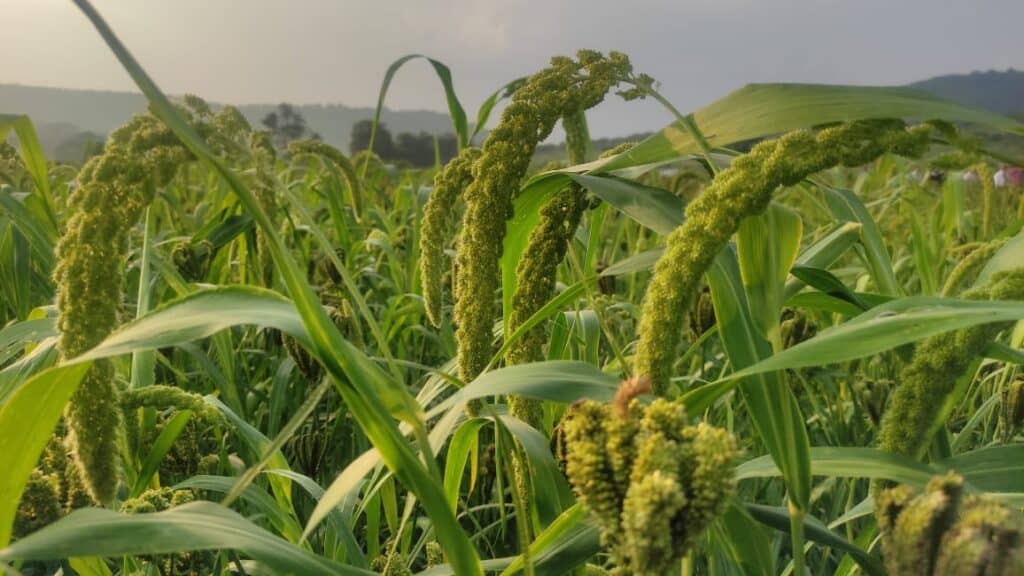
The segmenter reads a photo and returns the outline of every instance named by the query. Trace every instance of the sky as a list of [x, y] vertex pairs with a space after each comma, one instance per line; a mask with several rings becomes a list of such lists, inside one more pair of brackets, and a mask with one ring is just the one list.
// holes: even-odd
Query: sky
[[[750, 82], [806, 82], [885, 85], [903, 84], [937, 75], [991, 69], [1024, 68], [1024, 0], [94, 0], [95, 6], [159, 85], [169, 94], [195, 93], [209, 100], [238, 104], [288, 101], [298, 103], [337, 102], [353, 106], [374, 106], [385, 68], [398, 56], [419, 52], [449, 64], [459, 97], [472, 119], [480, 102], [505, 82], [543, 67], [551, 55], [570, 54], [580, 47], [629, 53], [635, 68], [659, 80], [661, 92], [682, 112], [692, 111]], [[111, 90], [135, 90], [130, 79], [71, 0], [0, 0], [0, 26], [5, 53], [0, 58], [0, 83]], [[589, 115], [593, 136], [621, 135], [661, 128], [671, 117], [654, 102], [624, 104], [613, 97]], [[442, 89], [425, 61], [409, 63], [394, 80], [386, 103], [391, 108], [447, 110]]]

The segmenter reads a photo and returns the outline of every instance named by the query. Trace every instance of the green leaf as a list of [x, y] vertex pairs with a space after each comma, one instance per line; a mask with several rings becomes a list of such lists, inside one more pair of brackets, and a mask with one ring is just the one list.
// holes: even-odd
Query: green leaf
[[15, 226], [29, 241], [33, 254], [46, 269], [52, 269], [55, 262], [54, 249], [57, 236], [57, 232], [54, 226], [39, 216], [27, 206], [27, 197], [23, 194], [11, 194], [8, 187], [0, 187], [0, 208], [8, 213]]
[[537, 508], [542, 525], [546, 526], [554, 522], [563, 511], [575, 502], [570, 488], [551, 452], [548, 439], [545, 435], [521, 421], [511, 416], [500, 416], [500, 421], [506, 427], [522, 448], [529, 467], [534, 496], [533, 503]]
[[[716, 148], [747, 140], [769, 136], [808, 127], [867, 118], [939, 119], [983, 125], [1009, 132], [1024, 133], [1024, 126], [1006, 117], [939, 99], [924, 92], [905, 88], [802, 84], [750, 84], [693, 113], [693, 119], [711, 147]], [[668, 126], [604, 165], [600, 170], [608, 171], [643, 163], [663, 161], [700, 152], [702, 148], [688, 129], [677, 122]]]
[[[811, 447], [809, 451], [810, 464], [813, 475], [831, 477], [884, 479], [907, 484], [919, 489], [923, 488], [932, 477], [939, 473], [936, 469], [908, 457], [884, 452], [874, 448], [848, 447]], [[739, 480], [768, 477], [775, 477], [781, 475], [777, 466], [769, 457], [762, 456], [745, 462], [737, 467], [736, 474]]]
[[488, 421], [482, 418], [474, 418], [462, 423], [453, 435], [447, 452], [444, 479], [444, 485], [447, 498], [453, 512], [457, 512], [463, 477], [467, 461], [470, 453], [477, 444], [479, 431]]
[[363, 453], [348, 464], [345, 468], [332, 482], [324, 492], [310, 516], [304, 529], [303, 538], [307, 538], [316, 528], [323, 521], [360, 485], [363, 480], [382, 460], [382, 456], [379, 450], [373, 448]]
[[859, 301], [865, 303], [866, 309], [851, 303], [845, 297], [841, 298], [834, 295], [815, 291], [804, 291], [786, 300], [786, 306], [820, 310], [832, 313], [836, 313], [848, 317], [854, 317], [875, 306], [891, 301], [891, 298], [867, 293], [851, 292]]
[[103, 560], [97, 557], [77, 557], [69, 559], [69, 563], [79, 576], [112, 576], [112, 573]]
[[752, 320], [759, 331], [776, 349], [781, 348], [779, 326], [784, 297], [785, 281], [797, 256], [802, 238], [803, 224], [799, 216], [794, 212], [773, 202], [763, 214], [747, 217], [742, 220], [737, 233], [736, 248], [743, 287], [746, 293]]
[[[580, 566], [600, 550], [598, 529], [587, 522], [588, 512], [581, 504], [575, 504], [564, 512], [546, 529], [537, 536], [530, 546], [530, 557], [537, 575], [558, 575], [565, 574], [575, 567]], [[500, 576], [511, 576], [522, 571], [525, 562], [523, 556], [516, 556], [507, 564]]]
[[48, 206], [52, 208], [54, 204], [50, 191], [47, 170], [47, 162], [32, 122], [27, 116], [0, 115], [0, 133], [5, 133], [7, 128], [13, 128], [18, 138], [21, 157], [36, 187], [46, 201]]
[[[18, 353], [26, 344], [35, 343], [56, 335], [55, 321], [51, 318], [42, 318], [40, 319], [32, 319], [14, 323], [0, 329], [0, 364], [4, 364], [9, 359]], [[0, 393], [1, 402], [4, 394]]]
[[427, 413], [428, 420], [445, 411], [456, 410], [464, 403], [477, 398], [504, 395], [515, 395], [567, 404], [583, 398], [601, 401], [610, 401], [619, 387], [619, 379], [604, 373], [593, 365], [584, 362], [560, 360], [522, 364], [486, 372]]
[[[294, 543], [298, 542], [301, 536], [301, 529], [291, 511], [283, 508], [266, 492], [262, 488], [252, 485], [247, 485], [241, 494], [241, 498], [261, 515], [267, 518], [277, 531], [288, 540]], [[174, 489], [196, 489], [225, 494], [232, 490], [237, 479], [232, 477], [204, 475], [197, 475], [175, 485]]]
[[901, 295], [902, 291], [893, 271], [891, 259], [884, 243], [882, 234], [876, 223], [861, 201], [852, 191], [827, 187], [823, 187], [828, 205], [836, 218], [843, 222], [853, 222], [861, 225], [861, 243], [863, 250], [860, 255], [867, 265], [880, 293], [886, 296], [896, 297]]
[[984, 354], [985, 357], [997, 360], [1004, 362], [1024, 365], [1024, 350], [1017, 349], [998, 342], [991, 342], [986, 347]]
[[713, 545], [717, 545], [727, 550], [734, 562], [743, 569], [743, 574], [750, 576], [773, 576], [777, 573], [775, 567], [776, 561], [769, 532], [763, 526], [756, 522], [746, 509], [735, 502], [730, 502], [724, 514], [711, 526], [709, 539]]
[[468, 144], [471, 145], [476, 136], [485, 128], [494, 107], [499, 101], [508, 96], [526, 81], [528, 77], [520, 77], [507, 83], [490, 95], [479, 107], [476, 122], [473, 131], [468, 140]]
[[997, 493], [1024, 493], [1024, 445], [1015, 444], [977, 449], [942, 461], [938, 465], [957, 472], [965, 477], [971, 485], [982, 491]]
[[151, 448], [144, 461], [140, 472], [131, 491], [131, 498], [138, 497], [149, 485], [151, 479], [157, 471], [162, 460], [169, 451], [187, 424], [192, 414], [191, 410], [180, 410], [172, 418], [163, 428]]
[[792, 274], [806, 284], [834, 298], [841, 300], [850, 304], [861, 312], [872, 307], [831, 273], [825, 270], [808, 266], [794, 265], [791, 271]]
[[652, 269], [664, 252], [664, 248], [656, 248], [639, 253], [614, 263], [603, 270], [599, 276], [613, 276], [624, 275], [646, 270]]
[[998, 272], [1013, 269], [1019, 267], [1024, 260], [1024, 232], [1020, 232], [1010, 240], [991, 257], [978, 275], [973, 285], [978, 286], [988, 283], [992, 276]]
[[[345, 548], [347, 561], [357, 567], [364, 568], [368, 566], [364, 553], [356, 539], [348, 520], [352, 514], [343, 514], [341, 510], [336, 508], [328, 513], [327, 520], [329, 527], [340, 537]], [[317, 503], [324, 496], [325, 492], [322, 487], [309, 477], [290, 470], [278, 469], [269, 469], [264, 472], [271, 477], [281, 476], [300, 485]]]
[[444, 89], [450, 116], [454, 132], [458, 138], [460, 148], [467, 146], [469, 142], [467, 119], [466, 114], [456, 95], [452, 81], [450, 69], [440, 61], [418, 54], [409, 54], [395, 60], [387, 69], [381, 86], [374, 116], [369, 148], [372, 148], [387, 92], [395, 75], [404, 64], [415, 59], [425, 59], [431, 64]]
[[210, 502], [194, 502], [162, 512], [145, 514], [125, 515], [102, 509], [81, 509], [0, 551], [0, 560], [50, 560], [79, 556], [115, 557], [137, 555], [167, 554], [187, 551], [232, 549], [243, 553], [283, 574], [336, 576], [341, 575], [371, 575], [375, 573], [337, 563], [315, 555], [269, 533], [231, 510]]
[[[56, 427], [64, 408], [91, 364], [84, 363], [76, 365], [52, 368], [40, 373], [17, 386], [0, 404], [0, 453], [5, 455], [4, 473], [0, 475], [0, 545], [6, 545], [10, 540], [17, 509], [24, 487]], [[92, 555], [87, 553], [75, 555]]]
[[111, 334], [99, 345], [75, 361], [88, 360], [171, 346], [204, 338], [231, 327], [246, 324], [276, 328], [304, 342], [309, 343], [309, 337], [293, 302], [273, 291], [251, 286], [228, 286], [201, 290], [167, 302], [148, 314], [123, 326]]
[[[273, 442], [254, 427], [236, 414], [225, 404], [213, 396], [205, 396], [204, 400], [219, 410], [235, 427], [236, 431], [249, 448], [255, 459], [266, 459], [265, 468], [269, 470], [290, 470], [289, 464], [280, 450], [276, 450], [267, 458], [266, 454]], [[291, 481], [284, 475], [273, 475], [268, 477], [273, 491], [278, 501], [287, 505], [291, 509]]]
[[986, 323], [1017, 321], [1024, 318], [1024, 302], [974, 301], [922, 296], [916, 296], [894, 300], [877, 306], [847, 322], [819, 333], [815, 337], [741, 370], [729, 378], [739, 378], [761, 373], [837, 363], [873, 355], [938, 334]]
[[[146, 212], [142, 254], [140, 263], [139, 282], [136, 304], [136, 318], [143, 316], [151, 310], [152, 304], [152, 261], [153, 255], [152, 238], [154, 234], [155, 223], [152, 208], [147, 208]], [[132, 356], [131, 379], [131, 389], [153, 385], [155, 381], [155, 352], [151, 350], [134, 352]]]
[[661, 234], [668, 234], [682, 223], [685, 208], [685, 204], [680, 198], [665, 190], [614, 176], [596, 176], [585, 174], [576, 174], [568, 173], [566, 177], [579, 184], [629, 217], [647, 227]]
[[[760, 372], [753, 378], [745, 378], [739, 382], [739, 388], [755, 426], [773, 459], [783, 472], [790, 499], [799, 510], [806, 510], [809, 502], [812, 482], [809, 458], [809, 441], [802, 415], [790, 388], [778, 373]], [[707, 273], [722, 343], [733, 366], [740, 369], [771, 357], [771, 347], [755, 326], [743, 288], [735, 252], [730, 245], [720, 253]]]
[[906, 211], [909, 215], [911, 230], [912, 245], [916, 271], [921, 284], [920, 294], [925, 295], [935, 295], [937, 291], [938, 280], [936, 276], [937, 272], [936, 258], [932, 253], [925, 226], [918, 211], [912, 206], [908, 206]]
[[[803, 520], [804, 532], [807, 539], [818, 543], [850, 554], [866, 573], [875, 576], [885, 576], [886, 572], [879, 560], [831, 530], [815, 518], [808, 516]], [[750, 514], [760, 522], [781, 532], [790, 533], [790, 528], [789, 516], [785, 508], [771, 507], [747, 503], [745, 507]]]
[[[839, 259], [851, 247], [859, 240], [862, 227], [859, 223], [847, 222], [836, 225], [834, 229], [806, 248], [799, 254], [796, 260], [796, 265], [826, 269]], [[787, 299], [798, 293], [805, 284], [797, 277], [786, 280], [785, 295]]]

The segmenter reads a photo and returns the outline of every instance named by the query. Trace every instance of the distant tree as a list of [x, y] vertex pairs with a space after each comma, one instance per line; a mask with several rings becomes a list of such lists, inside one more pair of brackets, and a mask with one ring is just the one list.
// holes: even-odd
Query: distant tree
[[292, 105], [285, 103], [278, 104], [277, 111], [268, 113], [262, 120], [262, 125], [271, 132], [274, 143], [279, 149], [283, 149], [290, 142], [301, 139], [307, 139], [321, 140], [320, 135], [309, 128], [304, 117]]
[[416, 167], [425, 167], [433, 165], [438, 154], [442, 165], [452, 159], [458, 153], [458, 143], [454, 134], [448, 133], [436, 136], [426, 132], [421, 132], [417, 134], [401, 133], [396, 137], [396, 158]]
[[402, 132], [396, 138], [395, 146], [396, 148], [396, 160], [401, 160], [413, 166], [420, 167], [429, 166], [433, 164], [435, 160], [434, 142], [433, 136], [425, 132], [421, 132], [417, 134]]
[[[365, 119], [357, 122], [353, 125], [350, 135], [350, 141], [349, 148], [351, 155], [369, 148], [373, 124], [372, 119]], [[395, 151], [391, 133], [383, 123], [377, 125], [378, 126], [374, 141], [374, 152], [383, 159], [389, 160], [394, 159]]]
[[[374, 151], [384, 160], [399, 162], [415, 167], [426, 167], [433, 166], [435, 161], [435, 137], [437, 149], [440, 153], [441, 162], [446, 163], [458, 153], [458, 144], [455, 135], [450, 133], [437, 136], [422, 131], [418, 133], [402, 132], [393, 137], [384, 124], [379, 124], [374, 142]], [[372, 120], [367, 119], [354, 123], [350, 137], [350, 152], [354, 154], [368, 148], [372, 129]]]
[[442, 163], [446, 163], [458, 154], [458, 141], [454, 133], [447, 133], [437, 137], [438, 146]]

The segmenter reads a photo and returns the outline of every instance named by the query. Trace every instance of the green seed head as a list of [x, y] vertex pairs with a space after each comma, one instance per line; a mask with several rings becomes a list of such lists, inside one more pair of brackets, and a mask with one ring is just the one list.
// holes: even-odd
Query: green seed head
[[760, 143], [748, 153], [734, 160], [729, 168], [720, 172], [699, 197], [687, 206], [685, 222], [668, 236], [665, 251], [658, 263], [645, 295], [639, 333], [635, 373], [652, 377], [656, 393], [666, 394], [682, 333], [680, 329], [697, 295], [703, 275], [745, 217], [763, 212], [777, 188], [796, 184], [812, 174], [838, 165], [855, 166], [869, 162], [885, 152], [911, 156], [920, 154], [928, 144], [928, 126], [905, 129], [901, 121], [872, 120], [854, 122], [824, 129], [818, 132], [796, 131], [775, 140]]
[[878, 498], [877, 513], [886, 568], [891, 576], [909, 576], [921, 574], [935, 576], [963, 576], [983, 574], [1007, 575], [1023, 573], [1024, 567], [1024, 548], [1021, 543], [1024, 520], [1020, 512], [990, 498], [964, 495], [963, 478], [951, 473], [933, 478], [923, 494], [916, 495], [912, 489], [904, 485], [882, 491]]
[[[184, 428], [166, 454], [158, 469], [159, 478], [165, 483], [174, 483], [182, 481], [204, 470], [215, 470], [219, 462], [221, 431], [227, 428], [227, 421], [221, 412], [207, 402], [198, 394], [190, 393], [173, 386], [155, 385], [126, 391], [122, 395], [122, 408], [129, 447], [137, 453], [147, 454], [172, 416], [183, 410], [190, 410], [192, 414]], [[153, 408], [156, 413], [155, 426], [143, 428], [139, 425], [139, 413], [142, 408]], [[210, 456], [216, 458], [217, 462], [205, 461]]]
[[978, 575], [1010, 576], [1024, 573], [1024, 549], [1021, 545], [1021, 539], [1024, 532], [1024, 520], [1019, 511], [1011, 509], [1004, 504], [982, 497], [970, 497], [965, 499], [958, 522], [945, 534], [941, 542], [935, 566], [935, 575], [959, 576]]
[[[888, 407], [882, 418], [879, 434], [879, 446], [882, 450], [917, 458], [928, 444], [934, 417], [941, 409], [957, 380], [968, 368], [970, 364], [1001, 331], [1008, 327], [1008, 322], [981, 325], [939, 335], [928, 339], [919, 344], [910, 363], [901, 371], [897, 387], [890, 396]], [[1012, 300], [1024, 298], [1024, 268], [995, 275], [988, 284], [964, 293], [963, 298], [979, 300]]]
[[623, 573], [661, 576], [689, 549], [704, 530], [721, 512], [724, 505], [735, 489], [732, 463], [737, 454], [735, 440], [728, 432], [704, 424], [690, 425], [682, 405], [660, 399], [645, 407], [628, 390], [618, 402], [618, 407], [586, 401], [574, 406], [565, 420], [567, 463], [566, 472], [580, 500], [598, 519], [604, 544], [609, 547], [613, 559]]
[[455, 207], [463, 192], [472, 180], [472, 165], [482, 155], [478, 148], [465, 148], [435, 176], [433, 189], [425, 205], [420, 238], [420, 269], [425, 309], [429, 320], [435, 326], [440, 326], [442, 321], [443, 289], [443, 277], [450, 266], [444, 252], [448, 243], [450, 231], [455, 219], [454, 215]]
[[529, 78], [513, 95], [498, 124], [489, 134], [472, 169], [473, 182], [465, 190], [466, 208], [458, 256], [458, 281], [456, 287], [455, 319], [457, 324], [458, 360], [461, 378], [466, 381], [474, 379], [486, 366], [492, 354], [492, 329], [496, 314], [495, 298], [500, 286], [499, 261], [502, 253], [506, 222], [512, 214], [512, 202], [538, 143], [548, 136], [559, 118], [586, 110], [600, 102], [612, 87], [631, 76], [631, 66], [623, 54], [611, 53], [606, 57], [594, 51], [579, 51], [577, 60], [561, 57], [552, 58], [550, 67]]
[[974, 276], [991, 258], [995, 253], [1005, 245], [1007, 239], [999, 239], [979, 245], [968, 253], [951, 271], [943, 287], [941, 294], [946, 297], [953, 296], [963, 283], [970, 277]]
[[442, 546], [436, 541], [431, 541], [426, 543], [425, 548], [428, 568], [442, 565], [447, 562], [445, 556]]
[[[130, 232], [157, 189], [169, 183], [182, 165], [193, 160], [193, 156], [172, 131], [152, 114], [134, 116], [128, 123], [111, 134], [102, 154], [91, 158], [79, 173], [77, 185], [70, 198], [64, 233], [57, 244], [58, 261], [54, 271], [59, 334], [58, 348], [65, 359], [80, 355], [99, 343], [118, 326], [124, 268]], [[79, 467], [81, 481], [94, 500], [104, 503], [112, 501], [118, 482], [118, 443], [122, 433], [119, 394], [112, 365], [105, 360], [94, 364], [71, 399], [66, 414], [70, 454]], [[231, 138], [239, 127], [236, 111], [226, 110], [211, 117], [208, 105], [190, 96], [179, 110], [202, 137]], [[204, 246], [197, 245], [199, 251], [210, 250]]]
[[63, 514], [60, 491], [60, 480], [58, 476], [53, 474], [47, 474], [37, 469], [32, 471], [21, 497], [17, 510], [14, 522], [13, 535], [18, 538], [28, 535], [58, 520]]
[[814, 337], [817, 332], [817, 327], [811, 319], [803, 312], [799, 310], [789, 309], [783, 310], [782, 320], [780, 326], [781, 337], [784, 348], [789, 348]]
[[396, 551], [372, 559], [371, 568], [379, 573], [383, 576], [411, 576], [412, 572], [408, 569], [404, 555]]
[[1003, 389], [1001, 421], [1002, 435], [1004, 443], [1009, 443], [1019, 430], [1024, 422], [1024, 376], [1019, 375]]

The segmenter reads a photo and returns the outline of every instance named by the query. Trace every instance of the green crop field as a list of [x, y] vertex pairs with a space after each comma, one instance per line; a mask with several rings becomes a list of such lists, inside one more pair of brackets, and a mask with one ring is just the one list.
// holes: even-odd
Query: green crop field
[[[694, 112], [679, 111], [628, 55], [582, 50], [500, 87], [482, 104], [459, 101], [457, 71], [421, 55], [402, 58], [385, 71], [378, 116], [393, 78], [412, 65], [436, 71], [459, 150], [453, 160], [426, 168], [395, 166], [367, 151], [350, 156], [318, 140], [278, 143], [231, 107], [213, 108], [197, 97], [169, 100], [87, 0], [74, 1], [149, 101], [150, 113], [135, 116], [79, 167], [47, 161], [30, 117], [0, 116], [0, 486], [0, 574], [479, 575], [1024, 575], [1024, 275], [1024, 186], [995, 172], [1020, 160], [978, 134], [1024, 134], [1017, 121], [908, 89], [804, 84], [750, 84]], [[597, 151], [588, 131], [587, 111], [610, 99], [655, 101], [675, 121], [643, 140]], [[537, 147], [560, 125], [567, 142], [556, 159], [537, 160]]]

